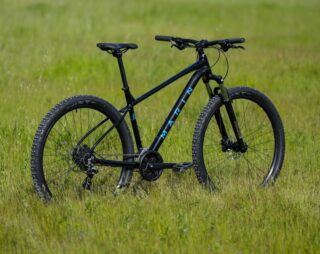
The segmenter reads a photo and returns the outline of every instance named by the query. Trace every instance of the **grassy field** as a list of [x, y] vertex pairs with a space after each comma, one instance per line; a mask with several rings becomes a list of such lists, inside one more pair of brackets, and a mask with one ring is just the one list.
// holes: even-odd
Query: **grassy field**
[[[0, 253], [251, 253], [320, 253], [320, 140], [319, 136], [320, 122], [320, 34], [320, 3], [316, 0], [275, 0], [207, 1], [203, 0], [123, 1], [71, 1], [1, 0], [0, 15], [0, 244]], [[167, 171], [156, 183], [141, 183], [138, 174], [133, 178], [136, 188], [132, 187], [125, 193], [116, 197], [105, 191], [80, 192], [78, 196], [43, 204], [34, 192], [30, 172], [30, 151], [33, 138], [39, 123], [46, 112], [55, 104], [66, 97], [77, 94], [92, 94], [103, 98], [120, 107], [124, 104], [117, 65], [114, 59], [98, 50], [94, 44], [103, 41], [136, 42], [140, 48], [126, 54], [124, 60], [130, 84], [135, 95], [141, 94], [193, 61], [196, 54], [190, 50], [180, 51], [172, 49], [167, 44], [154, 41], [154, 34], [174, 35], [184, 37], [214, 39], [242, 36], [247, 39], [245, 51], [228, 52], [231, 70], [226, 85], [247, 85], [265, 92], [276, 105], [282, 117], [286, 133], [287, 148], [285, 163], [275, 187], [262, 190], [227, 188], [213, 196], [201, 188], [192, 170], [179, 176]], [[207, 102], [205, 89], [199, 85], [160, 151], [167, 161], [190, 161], [192, 134], [198, 114]], [[136, 108], [145, 147], [149, 144], [187, 81], [188, 77], [166, 89]], [[216, 69], [218, 73], [225, 70], [222, 62]]]

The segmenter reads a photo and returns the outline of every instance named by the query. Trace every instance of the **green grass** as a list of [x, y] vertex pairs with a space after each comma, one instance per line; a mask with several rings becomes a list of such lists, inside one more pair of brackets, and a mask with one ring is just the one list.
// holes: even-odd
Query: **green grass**
[[[297, 1], [255, 0], [229, 1], [180, 0], [148, 1], [42, 1], [2, 0], [0, 11], [0, 197], [0, 253], [113, 253], [320, 253], [320, 247], [320, 137], [320, 98], [319, 85], [320, 69], [319, 0]], [[190, 50], [180, 51], [170, 49], [166, 43], [154, 42], [154, 34], [174, 35], [184, 37], [214, 39], [241, 36], [246, 38], [246, 51], [228, 51], [231, 70], [226, 84], [232, 86], [241, 84], [254, 87], [266, 93], [277, 106], [284, 122], [287, 145], [285, 164], [275, 186], [265, 190], [254, 190], [229, 188], [212, 196], [201, 188], [192, 172], [177, 176], [168, 171], [155, 183], [140, 182], [138, 174], [134, 179], [135, 185], [122, 195], [114, 197], [111, 193], [101, 190], [90, 193], [82, 192], [75, 197], [68, 197], [45, 205], [37, 198], [32, 186], [29, 163], [32, 140], [41, 119], [52, 106], [64, 98], [76, 94], [91, 94], [100, 96], [119, 107], [124, 104], [120, 86], [120, 78], [115, 60], [97, 49], [95, 43], [102, 41], [137, 42], [139, 49], [126, 53], [124, 60], [130, 84], [135, 95], [139, 95], [193, 61], [196, 54]], [[207, 102], [205, 89], [199, 85], [160, 151], [167, 161], [190, 161], [192, 133], [198, 114]], [[145, 146], [150, 143], [187, 80], [186, 78], [156, 95], [136, 109]], [[224, 66], [222, 61], [216, 70], [223, 72]]]

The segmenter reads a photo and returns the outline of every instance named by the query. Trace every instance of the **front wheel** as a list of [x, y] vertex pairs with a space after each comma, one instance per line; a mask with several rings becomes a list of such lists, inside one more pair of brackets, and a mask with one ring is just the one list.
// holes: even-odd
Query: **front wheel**
[[[204, 109], [199, 118], [196, 125], [193, 140], [193, 160], [195, 172], [199, 182], [211, 190], [219, 190], [224, 186], [228, 186], [238, 184], [241, 186], [266, 186], [271, 183], [274, 182], [280, 171], [283, 163], [285, 150], [285, 139], [283, 126], [279, 115], [275, 107], [269, 99], [260, 92], [251, 88], [243, 87], [236, 87], [228, 90], [229, 95], [242, 136], [247, 148], [242, 150], [237, 148], [237, 140], [221, 96], [216, 96], [210, 100], [208, 104]], [[221, 133], [221, 128], [223, 122], [227, 136], [227, 140]], [[216, 117], [220, 115], [222, 120]]]
[[[101, 167], [89, 165], [92, 154], [98, 158], [108, 159], [133, 160], [124, 156], [126, 154], [133, 154], [134, 150], [133, 142], [127, 125], [124, 120], [121, 122], [121, 115], [112, 105], [101, 99], [93, 96], [82, 95], [69, 98], [64, 100], [49, 111], [42, 121], [37, 131], [33, 142], [31, 158], [31, 167], [33, 182], [36, 190], [41, 198], [48, 200], [54, 197], [58, 198], [75, 193], [83, 186], [89, 169], [93, 172], [98, 173], [94, 178], [94, 183], [102, 185], [102, 189], [114, 188], [117, 184], [123, 186], [127, 185], [130, 181], [132, 174], [132, 170], [124, 168]], [[97, 142], [107, 131], [109, 133], [99, 142]]]

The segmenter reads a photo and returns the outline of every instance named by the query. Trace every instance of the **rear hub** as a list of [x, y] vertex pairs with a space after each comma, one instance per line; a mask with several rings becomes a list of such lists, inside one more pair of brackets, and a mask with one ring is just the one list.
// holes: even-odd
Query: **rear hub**
[[94, 168], [93, 159], [94, 161], [94, 156], [92, 150], [86, 145], [82, 145], [84, 146], [78, 146], [74, 148], [72, 155], [73, 160], [79, 167], [81, 171], [86, 172], [87, 176], [82, 184], [83, 188], [89, 190], [91, 189], [91, 185], [93, 176], [99, 172]]
[[72, 154], [72, 158], [74, 162], [78, 165], [81, 171], [85, 171], [86, 173], [92, 166], [92, 162], [90, 161], [94, 158], [93, 153], [90, 148], [86, 145], [82, 145], [84, 146], [79, 146], [75, 147]]

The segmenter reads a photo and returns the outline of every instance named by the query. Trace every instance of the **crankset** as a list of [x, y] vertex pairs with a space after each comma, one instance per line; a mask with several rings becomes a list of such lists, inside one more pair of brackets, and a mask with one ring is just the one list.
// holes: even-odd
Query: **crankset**
[[147, 151], [142, 151], [141, 155], [139, 157], [139, 171], [143, 179], [149, 181], [154, 181], [158, 179], [161, 175], [163, 171], [163, 169], [155, 168], [152, 167], [152, 164], [157, 163], [163, 163], [163, 160], [161, 156], [158, 152], [154, 151], [150, 151], [146, 150]]

